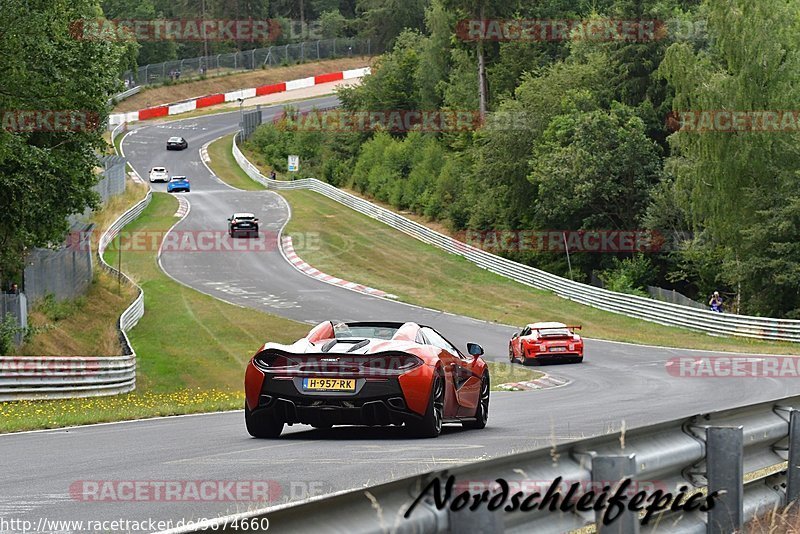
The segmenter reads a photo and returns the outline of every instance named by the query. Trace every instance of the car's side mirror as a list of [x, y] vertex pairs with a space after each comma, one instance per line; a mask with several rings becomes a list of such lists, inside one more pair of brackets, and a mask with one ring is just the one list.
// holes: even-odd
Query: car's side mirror
[[259, 220], [260, 219], [256, 218], [255, 217], [254, 222], [259, 222]]
[[516, 339], [520, 334], [517, 332], [515, 332], [512, 337], [512, 339]]
[[484, 350], [479, 344], [475, 343], [467, 343], [467, 349], [468, 353], [476, 358], [481, 356], [484, 354]]
[[233, 219], [229, 218], [226, 220], [230, 222], [230, 221]]

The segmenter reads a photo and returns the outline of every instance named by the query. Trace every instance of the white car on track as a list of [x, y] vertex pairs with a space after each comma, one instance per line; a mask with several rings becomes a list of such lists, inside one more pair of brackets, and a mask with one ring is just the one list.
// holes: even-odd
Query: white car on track
[[151, 183], [158, 182], [169, 182], [169, 175], [167, 169], [164, 167], [153, 167], [149, 173], [149, 180]]

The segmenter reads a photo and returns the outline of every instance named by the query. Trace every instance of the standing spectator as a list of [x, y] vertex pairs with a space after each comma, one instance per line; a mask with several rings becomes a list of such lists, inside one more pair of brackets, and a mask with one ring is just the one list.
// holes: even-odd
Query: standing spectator
[[276, 172], [273, 170], [272, 170], [269, 177], [271, 181], [272, 180], [276, 180]]

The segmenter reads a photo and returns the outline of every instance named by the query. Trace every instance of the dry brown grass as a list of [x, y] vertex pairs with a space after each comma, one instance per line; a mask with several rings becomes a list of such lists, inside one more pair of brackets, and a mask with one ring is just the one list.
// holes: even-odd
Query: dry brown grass
[[800, 509], [795, 502], [787, 506], [779, 507], [761, 516], [757, 517], [750, 521], [745, 525], [744, 532], [751, 534], [800, 534]]
[[56, 304], [46, 301], [36, 302], [29, 316], [29, 324], [38, 329], [38, 333], [16, 352], [21, 355], [36, 356], [44, 355], [61, 356], [116, 356], [121, 354], [120, 342], [116, 325], [117, 318], [136, 296], [135, 288], [124, 283], [118, 285], [116, 278], [99, 269], [86, 295], [66, 303]]
[[363, 67], [371, 64], [373, 58], [366, 56], [360, 56], [313, 62], [283, 67], [277, 67], [260, 70], [242, 72], [183, 83], [144, 89], [139, 93], [119, 103], [113, 112], [128, 112], [159, 105], [181, 101], [207, 95], [270, 84], [332, 72]]

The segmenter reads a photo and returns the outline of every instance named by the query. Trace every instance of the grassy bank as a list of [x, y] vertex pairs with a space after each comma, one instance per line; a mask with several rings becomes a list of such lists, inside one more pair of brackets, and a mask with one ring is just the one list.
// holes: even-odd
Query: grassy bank
[[370, 64], [371, 58], [363, 56], [342, 58], [311, 62], [295, 65], [247, 71], [233, 71], [228, 74], [152, 87], [145, 86], [140, 92], [120, 102], [114, 109], [115, 113], [132, 111], [212, 94], [227, 92], [245, 88], [282, 82], [326, 73], [363, 67]]
[[[292, 207], [292, 218], [285, 230], [289, 233], [315, 232], [319, 235], [318, 246], [309, 250], [296, 250], [301, 257], [316, 268], [328, 274], [384, 290], [398, 296], [402, 301], [493, 322], [516, 325], [543, 320], [582, 324], [584, 336], [602, 339], [673, 347], [732, 351], [794, 354], [798, 349], [792, 344], [755, 341], [746, 339], [714, 337], [684, 329], [659, 325], [581, 305], [561, 298], [551, 292], [535, 289], [481, 269], [463, 258], [439, 250], [316, 193], [298, 190], [281, 192]], [[241, 171], [231, 158], [212, 158], [212, 166], [219, 177], [232, 183], [239, 183], [243, 180]], [[219, 150], [230, 150], [230, 138], [217, 141]]]

